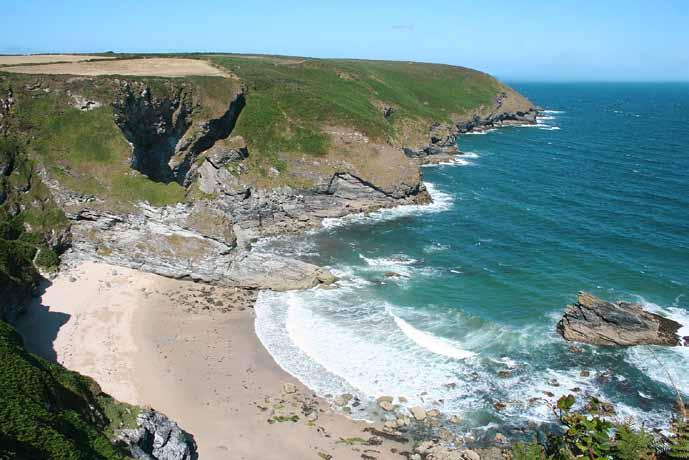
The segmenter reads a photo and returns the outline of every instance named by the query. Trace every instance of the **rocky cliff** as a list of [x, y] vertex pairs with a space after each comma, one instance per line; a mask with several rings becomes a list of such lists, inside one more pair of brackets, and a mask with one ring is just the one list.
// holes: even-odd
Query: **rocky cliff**
[[[319, 226], [323, 219], [407, 204], [430, 203], [418, 164], [433, 156], [456, 154], [457, 136], [468, 130], [508, 123], [533, 121], [536, 112], [528, 101], [487, 75], [459, 67], [393, 62], [235, 57], [221, 55], [205, 57], [225, 75], [175, 78], [0, 73], [0, 316], [11, 318], [44, 275], [56, 269], [60, 260], [96, 259], [174, 277], [254, 289], [302, 289], [335, 281], [329, 271], [307, 263], [251, 251], [252, 242], [261, 237], [301, 231]], [[0, 454], [54, 457], [58, 451], [94, 458], [194, 459], [194, 439], [160, 413], [127, 407], [102, 394], [94, 382], [27, 354], [9, 326], [0, 320], [1, 377], [0, 432]], [[44, 383], [28, 405], [11, 362]], [[17, 430], [16, 421], [49, 424], [55, 433], [50, 442], [34, 436], [46, 431], [30, 426]], [[66, 418], [77, 424], [76, 430], [62, 430]]]
[[[331, 280], [331, 276], [316, 266], [273, 257], [270, 264], [248, 250], [256, 238], [317, 227], [322, 219], [398, 205], [429, 202], [418, 164], [457, 153], [458, 135], [469, 130], [509, 123], [534, 122], [535, 110], [529, 101], [485, 74], [447, 66], [311, 61], [277, 68], [275, 63], [219, 57], [216, 64], [239, 74], [240, 78], [192, 77], [184, 79], [0, 75], [6, 96], [2, 101], [2, 124], [11, 118], [39, 175], [71, 222], [72, 245], [67, 258], [95, 258], [168, 276], [257, 288], [287, 289], [309, 287]], [[418, 79], [438, 80], [439, 87], [418, 93]], [[358, 99], [370, 109], [347, 107]], [[450, 86], [446, 95], [440, 83]], [[274, 105], [266, 105], [267, 94]]]

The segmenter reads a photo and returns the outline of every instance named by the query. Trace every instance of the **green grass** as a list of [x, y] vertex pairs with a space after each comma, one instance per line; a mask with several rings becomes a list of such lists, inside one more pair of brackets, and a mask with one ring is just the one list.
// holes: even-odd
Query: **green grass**
[[[417, 123], [418, 135], [423, 135], [433, 121], [450, 122], [453, 117], [468, 113], [483, 104], [489, 105], [499, 89], [497, 81], [485, 74], [468, 69], [439, 65], [397, 62], [341, 60], [307, 60], [298, 64], [282, 64], [273, 60], [223, 56], [211, 56], [211, 60], [237, 74], [248, 86], [247, 106], [238, 123], [237, 132], [245, 137], [250, 146], [267, 155], [280, 151], [319, 154], [325, 153], [329, 147], [327, 136], [321, 131], [324, 125], [351, 127], [378, 141], [406, 141], [405, 126]], [[384, 105], [395, 107], [395, 115], [388, 121], [383, 116], [382, 109]]]
[[86, 460], [99, 459], [112, 460], [128, 458], [124, 451], [112, 444], [106, 433], [112, 429], [107, 414], [113, 414], [115, 401], [103, 394], [93, 380], [42, 359], [25, 351], [19, 336], [6, 322], [0, 320], [0, 458], [23, 460]]
[[59, 263], [57, 251], [62, 249], [55, 240], [56, 236], [64, 232], [68, 225], [65, 215], [55, 204], [48, 190], [37, 175], [33, 162], [26, 158], [23, 145], [16, 138], [0, 137], [0, 164], [7, 166], [6, 176], [0, 176], [0, 181], [3, 185], [4, 202], [0, 202], [0, 298], [4, 299], [0, 307], [0, 318], [7, 313], [5, 309], [15, 307], [23, 302], [35, 288], [40, 277], [34, 265], [46, 270], [52, 270]]
[[[183, 86], [192, 91], [194, 104], [192, 134], [204, 121], [222, 116], [241, 85], [247, 89], [247, 103], [232, 134], [246, 138], [250, 152], [248, 181], [261, 186], [302, 184], [290, 175], [290, 158], [306, 154], [317, 157], [329, 154], [346, 157], [347, 153], [336, 151], [327, 128], [352, 129], [365, 134], [375, 143], [390, 143], [396, 146], [419, 146], [427, 143], [428, 128], [435, 122], [450, 123], [481, 108], [491, 107], [495, 95], [504, 88], [490, 75], [464, 68], [442, 65], [402, 62], [287, 58], [264, 56], [255, 57], [217, 54], [207, 55], [190, 54], [185, 56], [205, 59], [234, 73], [241, 81], [217, 77], [192, 77], [177, 79], [153, 77], [135, 79], [144, 82], [157, 97], [175, 97]], [[174, 204], [185, 199], [184, 191], [177, 187], [151, 182], [130, 173], [131, 148], [114, 122], [111, 105], [118, 91], [118, 85], [108, 76], [72, 81], [65, 77], [0, 74], [0, 88], [4, 82], [20, 89], [40, 78], [51, 91], [16, 91], [16, 112], [20, 130], [30, 135], [32, 154], [46, 166], [50, 173], [69, 189], [103, 199], [108, 205], [130, 209], [135, 202], [146, 200], [156, 205]], [[66, 90], [105, 102], [103, 107], [87, 112], [70, 107], [71, 99], [65, 94]], [[392, 107], [395, 113], [386, 119], [383, 115], [383, 107]], [[286, 173], [276, 178], [269, 175], [270, 167]]]
[[154, 182], [130, 169], [131, 148], [114, 122], [112, 109], [106, 106], [86, 112], [68, 106], [58, 97], [48, 95], [37, 98], [25, 98], [18, 104], [17, 115], [21, 123], [30, 129], [33, 139], [30, 148], [35, 154], [61, 182], [71, 190], [105, 199], [115, 206], [127, 208], [129, 204], [144, 201], [159, 206], [177, 203], [184, 200], [184, 189], [177, 184], [166, 184]]

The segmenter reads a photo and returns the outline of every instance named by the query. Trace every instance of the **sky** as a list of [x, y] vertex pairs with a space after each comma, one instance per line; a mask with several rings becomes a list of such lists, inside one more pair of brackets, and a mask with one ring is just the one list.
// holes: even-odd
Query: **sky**
[[275, 54], [320, 57], [402, 60], [445, 63], [479, 69], [509, 81], [540, 80], [650, 81], [689, 80], [689, 0], [623, 1], [614, 0], [548, 1], [377, 0], [261, 1], [179, 0], [175, 1], [147, 0], [92, 1], [0, 0], [0, 53], [11, 54], [49, 52], [185, 52], [202, 51]]

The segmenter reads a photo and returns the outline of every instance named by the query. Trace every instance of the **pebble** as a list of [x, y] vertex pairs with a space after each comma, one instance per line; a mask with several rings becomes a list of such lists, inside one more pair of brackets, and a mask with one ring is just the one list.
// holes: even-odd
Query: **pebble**
[[461, 456], [466, 460], [481, 460], [480, 455], [476, 452], [468, 449], [461, 452]]
[[334, 402], [337, 406], [346, 406], [353, 397], [351, 394], [346, 393], [337, 397]]
[[285, 393], [292, 394], [296, 392], [296, 386], [292, 383], [284, 383], [283, 386], [283, 390]]

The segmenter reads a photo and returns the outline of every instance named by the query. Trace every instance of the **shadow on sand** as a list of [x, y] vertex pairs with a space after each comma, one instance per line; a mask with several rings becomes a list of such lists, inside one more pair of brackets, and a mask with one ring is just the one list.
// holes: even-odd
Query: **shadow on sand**
[[31, 301], [24, 312], [15, 320], [15, 327], [23, 337], [26, 349], [31, 352], [36, 354], [45, 359], [55, 362], [57, 361], [57, 355], [54, 346], [54, 342], [61, 327], [70, 319], [70, 315], [59, 312], [51, 312], [49, 306], [44, 304], [42, 300], [44, 294], [46, 290], [51, 284], [49, 280], [43, 280], [39, 286], [38, 293]]

